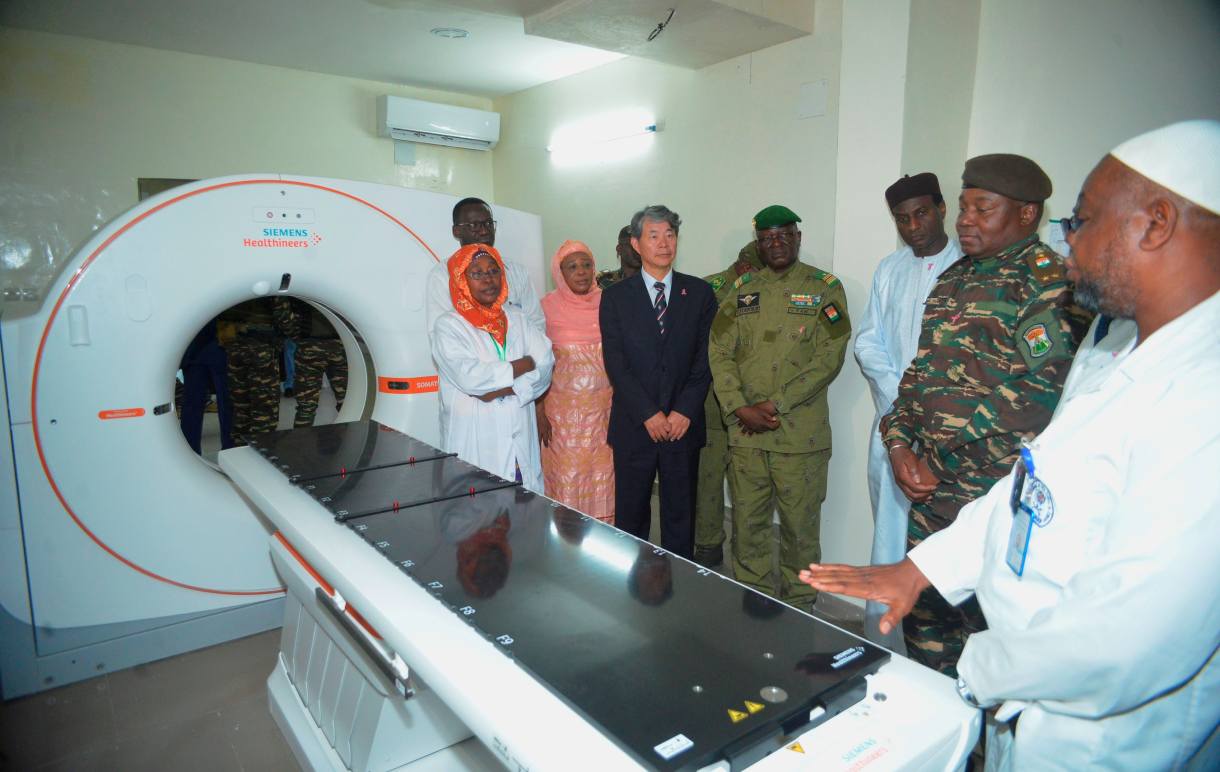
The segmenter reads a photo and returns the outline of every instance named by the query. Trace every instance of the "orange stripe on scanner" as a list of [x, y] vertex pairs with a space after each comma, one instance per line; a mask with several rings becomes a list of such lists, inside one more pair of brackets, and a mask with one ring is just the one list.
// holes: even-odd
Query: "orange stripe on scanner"
[[103, 410], [98, 413], [98, 418], [102, 420], [107, 420], [140, 417], [144, 416], [146, 412], [144, 408], [126, 408], [120, 409]]
[[[280, 531], [276, 531], [274, 536], [329, 596], [334, 597], [335, 593], [334, 587], [323, 578], [312, 566], [287, 540]], [[378, 641], [382, 639], [380, 635], [350, 603], [345, 604], [345, 612], [350, 616]]]
[[435, 375], [418, 377], [378, 377], [378, 389], [380, 393], [399, 394], [411, 394], [437, 392], [439, 388], [439, 377]]

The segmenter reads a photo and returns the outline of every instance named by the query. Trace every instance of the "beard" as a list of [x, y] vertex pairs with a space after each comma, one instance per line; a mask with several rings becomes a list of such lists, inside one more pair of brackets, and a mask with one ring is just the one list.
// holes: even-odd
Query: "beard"
[[1110, 244], [1096, 261], [1104, 268], [1101, 272], [1090, 276], [1081, 275], [1074, 285], [1074, 300], [1077, 305], [1091, 312], [1119, 319], [1133, 319], [1139, 290], [1126, 259]]

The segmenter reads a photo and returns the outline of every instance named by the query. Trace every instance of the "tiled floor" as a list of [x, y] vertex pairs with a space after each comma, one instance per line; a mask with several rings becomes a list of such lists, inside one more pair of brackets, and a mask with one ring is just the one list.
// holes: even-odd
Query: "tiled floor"
[[7, 770], [197, 770], [296, 770], [296, 762], [269, 714], [265, 682], [273, 666], [280, 639], [276, 630], [0, 704], [0, 769]]

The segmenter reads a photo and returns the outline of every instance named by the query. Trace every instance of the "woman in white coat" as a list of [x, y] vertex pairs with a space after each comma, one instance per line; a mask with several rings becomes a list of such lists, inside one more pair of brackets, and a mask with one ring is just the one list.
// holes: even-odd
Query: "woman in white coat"
[[527, 323], [519, 310], [503, 305], [508, 293], [503, 262], [493, 246], [478, 244], [463, 246], [448, 261], [449, 287], [454, 309], [438, 317], [431, 338], [432, 353], [439, 370], [441, 413], [441, 445], [461, 458], [509, 480], [520, 480], [527, 489], [542, 493], [543, 486], [536, 419], [532, 402], [549, 388], [554, 360], [550, 340]]

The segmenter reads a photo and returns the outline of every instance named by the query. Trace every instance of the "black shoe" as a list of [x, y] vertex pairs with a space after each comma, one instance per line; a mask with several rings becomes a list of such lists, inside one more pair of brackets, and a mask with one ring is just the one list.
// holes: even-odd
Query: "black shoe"
[[286, 387], [283, 392], [283, 396], [287, 398], [293, 398], [295, 395], [293, 387]]
[[696, 547], [694, 551], [693, 558], [694, 562], [706, 568], [713, 568], [719, 566], [723, 561], [723, 550], [722, 545], [717, 545], [713, 547]]

